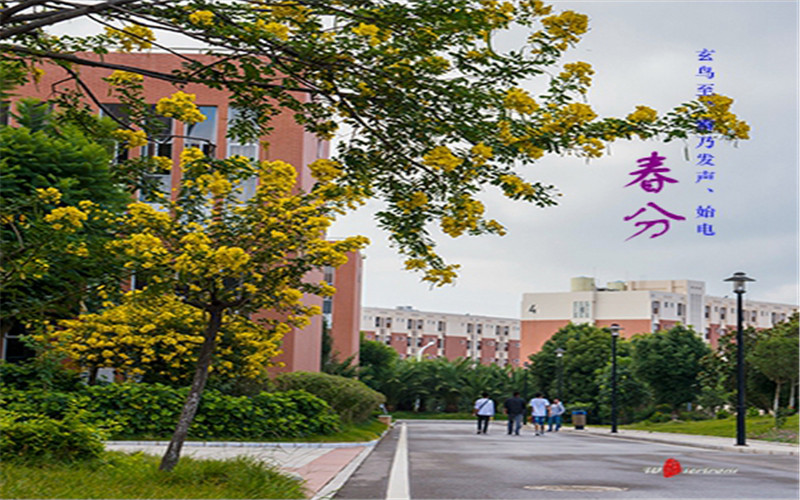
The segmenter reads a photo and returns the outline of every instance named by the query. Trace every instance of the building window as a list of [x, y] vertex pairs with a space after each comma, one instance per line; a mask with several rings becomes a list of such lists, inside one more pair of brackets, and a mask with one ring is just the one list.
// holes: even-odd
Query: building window
[[386, 317], [385, 319], [384, 317], [385, 323], [385, 327], [387, 328], [391, 328], [392, 324], [392, 318], [390, 317]]
[[385, 341], [386, 345], [391, 345], [392, 340], [391, 337], [392, 336], [387, 336], [386, 340]]
[[446, 323], [443, 321], [439, 321], [437, 327], [437, 331], [440, 332], [445, 333], [446, 329]]
[[437, 340], [437, 348], [440, 349], [442, 348], [442, 339], [440, 338], [438, 339]]
[[412, 319], [408, 319], [407, 322], [407, 329], [409, 330], [413, 329], [413, 325], [414, 323]]
[[407, 345], [408, 346], [410, 347], [412, 343], [412, 340], [410, 336], [408, 337], [406, 337], [406, 341]]
[[477, 324], [476, 327], [476, 334], [481, 334], [482, 332], [482, 324]]
[[659, 314], [659, 305], [660, 305], [658, 301], [653, 301], [652, 304], [652, 314]]
[[704, 311], [704, 317], [707, 319], [709, 319], [710, 315], [710, 306], [705, 306]]
[[418, 330], [422, 330], [424, 327], [424, 320], [418, 320], [417, 323], [417, 328]]
[[574, 301], [573, 304], [573, 318], [590, 318], [590, 305], [589, 301]]
[[482, 346], [482, 343], [479, 339], [476, 343], [476, 348], [477, 350], [481, 350]]
[[726, 316], [726, 309], [725, 307], [721, 307], [719, 312], [720, 316], [720, 321], [725, 320]]
[[466, 342], [466, 348], [469, 350], [471, 347], [471, 342], [472, 341], [468, 340]]
[[473, 331], [473, 324], [467, 324], [467, 333], [472, 333]]
[[678, 303], [677, 306], [677, 313], [679, 316], [683, 316], [685, 313], [685, 308], [684, 304], [680, 303]]
[[376, 316], [375, 319], [375, 327], [381, 327], [382, 325], [381, 318]]

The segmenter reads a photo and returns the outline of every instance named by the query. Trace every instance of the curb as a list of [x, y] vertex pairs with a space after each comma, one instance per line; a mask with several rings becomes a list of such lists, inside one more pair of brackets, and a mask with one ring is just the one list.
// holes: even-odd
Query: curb
[[[320, 443], [288, 442], [233, 442], [211, 441], [185, 441], [183, 447], [272, 447], [295, 448], [343, 448], [360, 447], [365, 446], [370, 447], [376, 445], [382, 437], [368, 442]], [[167, 446], [170, 441], [105, 441], [105, 445], [156, 446]]]
[[391, 423], [378, 439], [365, 443], [360, 444], [367, 447], [361, 453], [341, 470], [330, 480], [313, 496], [311, 500], [316, 500], [331, 499], [335, 494], [362, 464], [375, 448], [378, 443], [391, 431], [394, 426], [395, 422]]
[[571, 429], [566, 429], [567, 432], [574, 435], [593, 436], [605, 437], [615, 439], [622, 439], [634, 441], [643, 441], [706, 449], [721, 451], [754, 454], [777, 455], [797, 456], [800, 450], [796, 447], [784, 450], [769, 450], [759, 449], [755, 447], [741, 447], [730, 445], [718, 445], [706, 443], [690, 442], [655, 436], [636, 436], [606, 433], [584, 432]]

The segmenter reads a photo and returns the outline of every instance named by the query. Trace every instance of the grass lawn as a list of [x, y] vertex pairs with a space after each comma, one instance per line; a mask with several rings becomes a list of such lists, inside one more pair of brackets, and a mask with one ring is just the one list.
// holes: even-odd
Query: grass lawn
[[0, 466], [3, 482], [0, 488], [0, 498], [81, 498], [90, 499], [103, 498], [126, 499], [228, 498], [295, 499], [305, 498], [301, 481], [282, 474], [275, 469], [251, 459], [217, 460], [199, 460], [183, 457], [172, 472], [166, 473], [158, 470], [160, 457], [138, 453], [131, 455], [119, 452], [105, 452], [100, 459], [67, 464], [61, 463], [23, 464], [4, 461]]
[[[643, 422], [622, 426], [623, 429], [642, 430], [660, 432], [667, 432], [725, 437], [736, 437], [736, 417], [730, 417], [726, 419], [720, 419], [697, 421], [676, 421], [661, 423], [655, 423]], [[766, 416], [747, 418], [745, 426], [748, 438], [793, 443], [798, 444], [798, 428], [800, 424], [797, 413], [787, 418], [785, 424], [778, 430], [774, 429], [774, 417]]]

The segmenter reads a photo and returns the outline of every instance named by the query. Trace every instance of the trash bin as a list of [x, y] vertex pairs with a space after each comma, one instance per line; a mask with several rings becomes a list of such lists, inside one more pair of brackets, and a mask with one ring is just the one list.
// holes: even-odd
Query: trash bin
[[577, 410], [572, 412], [572, 422], [575, 430], [582, 430], [586, 424], [586, 411], [582, 410]]

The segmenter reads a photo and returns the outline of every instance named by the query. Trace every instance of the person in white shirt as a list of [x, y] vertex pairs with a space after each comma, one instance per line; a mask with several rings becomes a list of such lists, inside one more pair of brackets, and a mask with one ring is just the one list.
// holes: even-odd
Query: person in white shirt
[[548, 432], [553, 431], [554, 423], [556, 427], [555, 431], [558, 432], [561, 426], [562, 422], [562, 414], [566, 411], [563, 405], [558, 398], [554, 398], [553, 402], [550, 406], [550, 414], [548, 422], [549, 424], [548, 428]]
[[478, 420], [477, 423], [478, 427], [477, 434], [486, 434], [487, 432], [489, 420], [494, 415], [495, 411], [494, 402], [488, 398], [488, 392], [483, 392], [480, 398], [475, 402], [474, 407], [473, 414], [477, 416]]
[[550, 402], [545, 398], [543, 398], [541, 393], [536, 393], [529, 403], [532, 409], [532, 419], [536, 436], [544, 435], [544, 425], [548, 416]]

